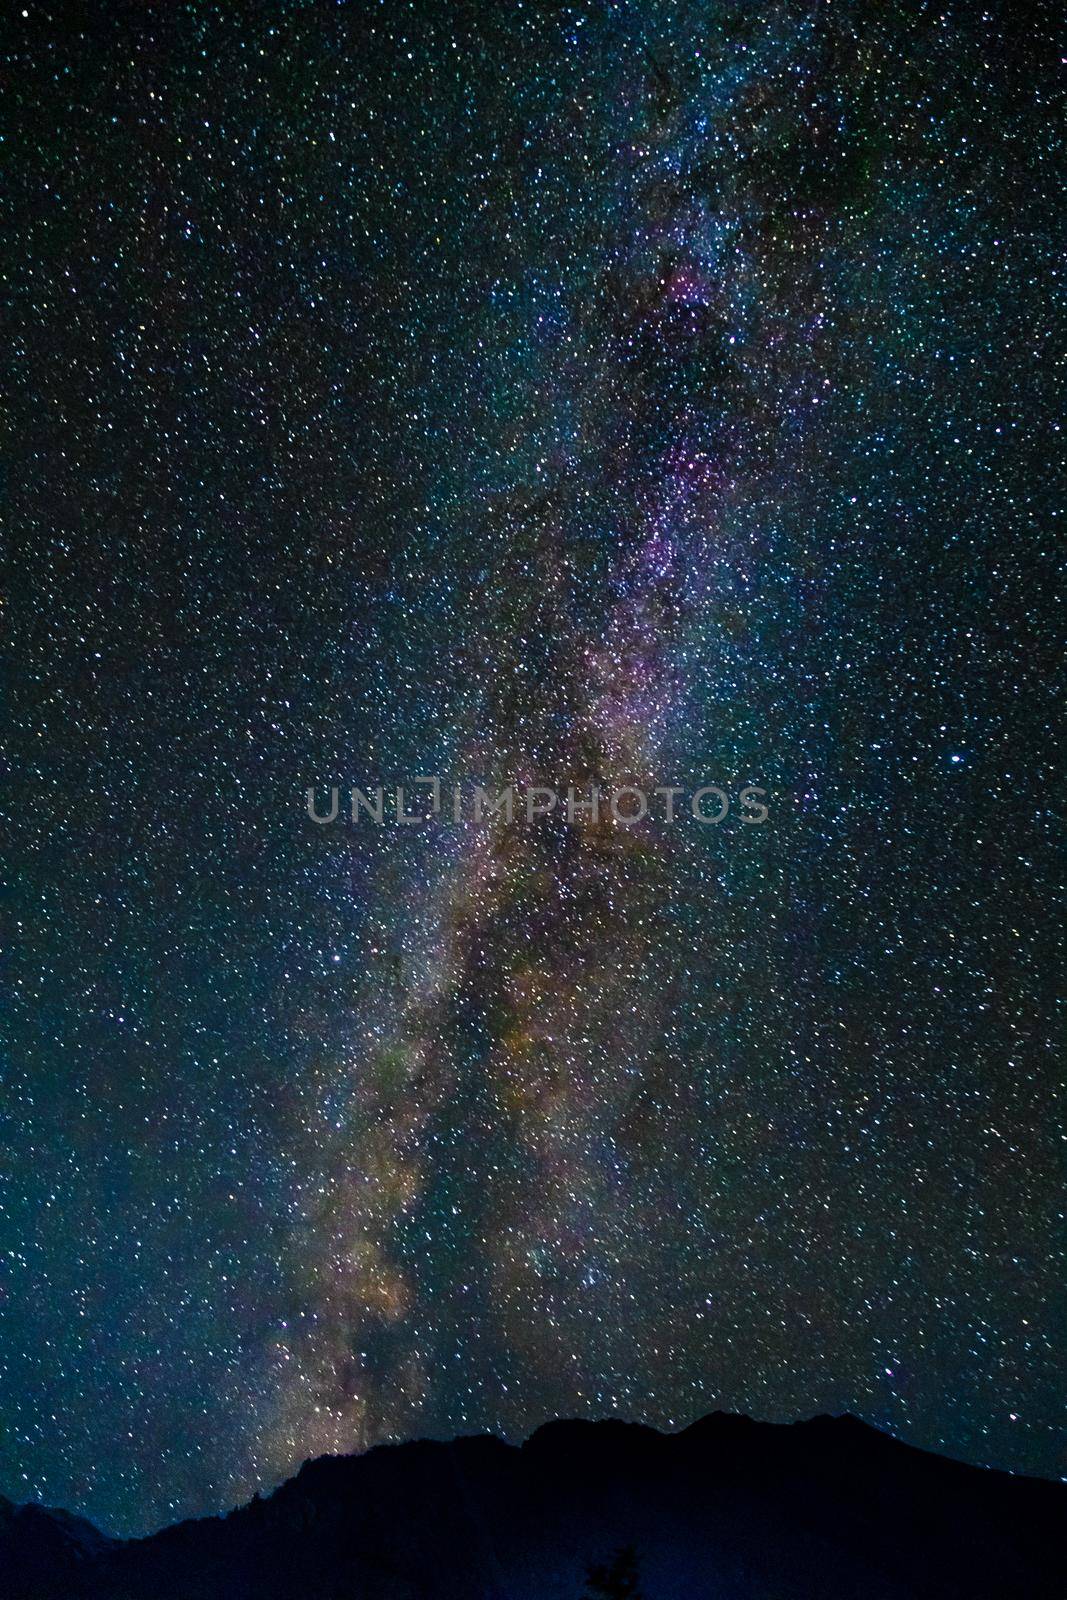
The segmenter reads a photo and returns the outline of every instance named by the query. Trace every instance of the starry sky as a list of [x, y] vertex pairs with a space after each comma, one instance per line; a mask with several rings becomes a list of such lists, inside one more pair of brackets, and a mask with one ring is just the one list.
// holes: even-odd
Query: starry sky
[[[780, 1419], [845, 1408], [920, 1445], [1017, 1471], [1062, 1474], [1063, 1290], [1055, 752], [1058, 695], [1054, 351], [1057, 42], [1050, 11], [998, 4], [676, 0], [30, 4], [7, 10], [2, 49], [12, 109], [4, 280], [13, 313], [13, 420], [3, 489], [10, 523], [6, 996], [0, 1088], [0, 1493], [73, 1508], [122, 1533], [233, 1505], [320, 1452], [489, 1428], [518, 1439], [551, 1415], [614, 1415], [679, 1428], [715, 1406]], [[451, 780], [761, 784], [770, 797], [763, 827], [484, 820], [404, 828], [309, 821], [307, 786], [390, 784], [430, 772]]]

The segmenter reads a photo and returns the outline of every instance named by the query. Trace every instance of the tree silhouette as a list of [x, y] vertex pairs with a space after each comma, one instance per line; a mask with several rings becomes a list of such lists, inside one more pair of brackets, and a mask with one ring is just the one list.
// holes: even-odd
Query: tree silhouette
[[587, 1574], [587, 1588], [582, 1600], [643, 1600], [638, 1587], [638, 1560], [632, 1545], [620, 1549], [608, 1565], [591, 1565]]

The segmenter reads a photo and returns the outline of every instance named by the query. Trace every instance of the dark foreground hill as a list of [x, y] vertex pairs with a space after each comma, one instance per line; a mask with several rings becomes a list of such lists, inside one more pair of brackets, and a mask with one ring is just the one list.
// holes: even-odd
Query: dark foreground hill
[[0, 1592], [6, 1600], [416, 1600], [582, 1600], [589, 1566], [609, 1564], [621, 1548], [633, 1549], [643, 1600], [1050, 1600], [1067, 1597], [1067, 1490], [1055, 1484], [973, 1468], [910, 1448], [847, 1416], [779, 1427], [717, 1413], [673, 1437], [615, 1421], [550, 1423], [519, 1448], [489, 1437], [378, 1448], [365, 1455], [312, 1461], [275, 1493], [221, 1518], [187, 1522], [135, 1542], [110, 1541], [76, 1517], [0, 1502]]

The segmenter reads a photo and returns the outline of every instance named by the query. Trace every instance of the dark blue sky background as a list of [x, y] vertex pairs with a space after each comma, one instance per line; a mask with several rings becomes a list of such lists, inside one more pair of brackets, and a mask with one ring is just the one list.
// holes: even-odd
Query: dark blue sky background
[[[1053, 341], [1054, 39], [1046, 12], [967, 5], [200, 4], [29, 7], [3, 29], [14, 114], [6, 280], [14, 298], [15, 424], [5, 489], [12, 528], [8, 942], [0, 1142], [0, 1493], [75, 1508], [122, 1532], [234, 1504], [315, 1453], [420, 1433], [525, 1432], [549, 1415], [614, 1413], [678, 1427], [715, 1405], [778, 1418], [847, 1408], [924, 1446], [1019, 1471], [1062, 1473], [1061, 1143], [1055, 1112], [1061, 948], [1052, 846], [1058, 660]], [[766, 826], [611, 831], [316, 828], [303, 811], [307, 784], [393, 782], [424, 772], [767, 785]]]

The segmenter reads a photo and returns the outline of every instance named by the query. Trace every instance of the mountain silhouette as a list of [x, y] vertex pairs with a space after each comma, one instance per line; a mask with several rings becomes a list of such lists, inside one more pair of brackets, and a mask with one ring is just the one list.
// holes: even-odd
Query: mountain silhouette
[[137, 1541], [110, 1540], [78, 1517], [0, 1500], [0, 1592], [6, 1600], [582, 1600], [589, 1574], [625, 1573], [620, 1591], [649, 1600], [1027, 1600], [1065, 1600], [1067, 1489], [1057, 1484], [969, 1466], [909, 1447], [848, 1416], [776, 1426], [718, 1412], [671, 1436], [619, 1420], [550, 1422], [519, 1447], [485, 1436], [377, 1447], [363, 1455], [312, 1460], [274, 1493], [221, 1517], [187, 1521]]

